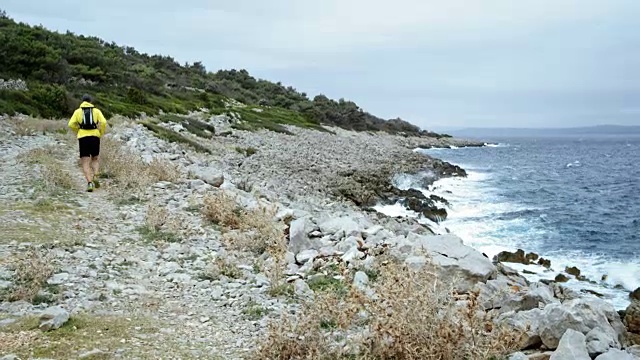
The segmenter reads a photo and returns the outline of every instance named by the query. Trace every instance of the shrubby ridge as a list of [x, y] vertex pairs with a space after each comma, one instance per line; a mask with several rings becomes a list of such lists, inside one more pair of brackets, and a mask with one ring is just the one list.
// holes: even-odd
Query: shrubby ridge
[[29, 89], [22, 83], [18, 86], [0, 86], [0, 113], [12, 114], [17, 113], [45, 117], [65, 117], [79, 104], [78, 100], [84, 92], [94, 94], [97, 102], [108, 117], [114, 114], [135, 117], [141, 114], [156, 115], [159, 111], [183, 114], [203, 107], [220, 112], [224, 110], [222, 99], [233, 99], [245, 104], [274, 108], [291, 121], [297, 123], [330, 125], [358, 131], [380, 131], [438, 137], [443, 136], [426, 131], [401, 119], [385, 120], [366, 112], [355, 103], [344, 99], [333, 100], [321, 94], [311, 98], [305, 93], [283, 84], [255, 78], [245, 70], [220, 70], [216, 72], [208, 72], [201, 62], [180, 64], [169, 56], [143, 54], [128, 46], [122, 46], [94, 37], [50, 31], [42, 26], [32, 26], [14, 21], [4, 12], [0, 12], [0, 79], [7, 81], [26, 81]]
[[[558, 278], [531, 282], [505, 263], [536, 264], [554, 274], [553, 263], [523, 249], [490, 259], [433, 222], [446, 222], [447, 199], [396, 186], [392, 177], [424, 173], [419, 186], [426, 189], [441, 177], [465, 176], [464, 169], [416, 152], [415, 148], [477, 145], [459, 139], [411, 136], [395, 122], [378, 122], [355, 106], [322, 98], [310, 101], [292, 89], [253, 78], [243, 71], [206, 72], [201, 65], [181, 66], [169, 58], [149, 56], [86, 37], [55, 33], [21, 24], [2, 16], [0, 23], [0, 54], [0, 75], [10, 80], [0, 93], [0, 110], [38, 115], [0, 116], [0, 355], [4, 359], [48, 358], [63, 359], [349, 359], [366, 360], [405, 359], [479, 360], [640, 359], [640, 288], [630, 295], [631, 305], [620, 313], [598, 295], [571, 291]], [[100, 190], [85, 194], [77, 156], [77, 142], [64, 120], [41, 119], [64, 115], [80, 92], [96, 93], [112, 116], [101, 149]], [[398, 204], [422, 217], [389, 217], [374, 210], [381, 204]], [[567, 267], [561, 276], [587, 282], [576, 267]], [[76, 46], [85, 46], [93, 56], [75, 53]], [[206, 105], [208, 110], [188, 111]]]

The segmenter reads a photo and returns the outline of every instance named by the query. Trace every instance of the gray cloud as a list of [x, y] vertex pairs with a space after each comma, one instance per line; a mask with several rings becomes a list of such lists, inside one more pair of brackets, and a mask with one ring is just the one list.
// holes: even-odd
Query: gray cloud
[[291, 85], [311, 95], [322, 93], [335, 98], [350, 98], [375, 115], [389, 118], [399, 116], [424, 127], [463, 126], [572, 126], [602, 123], [621, 124], [640, 124], [637, 100], [640, 95], [640, 44], [640, 3], [636, 0], [489, 0], [475, 2], [460, 0], [441, 1], [429, 0], [327, 0], [314, 2], [289, 0], [215, 2], [203, 0], [168, 1], [160, 0], [91, 2], [34, 0], [4, 0], [2, 6], [14, 19], [59, 30], [98, 36], [106, 40], [135, 47], [140, 51], [170, 55], [182, 62], [202, 60], [209, 70], [224, 68], [245, 68], [257, 76]]

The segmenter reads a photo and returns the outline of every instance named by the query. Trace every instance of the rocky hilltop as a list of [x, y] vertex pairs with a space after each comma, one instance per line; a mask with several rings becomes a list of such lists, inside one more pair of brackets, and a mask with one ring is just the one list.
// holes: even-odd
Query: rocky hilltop
[[0, 120], [0, 355], [7, 359], [49, 358], [276, 359], [328, 358], [425, 359], [640, 359], [637, 301], [622, 315], [602, 299], [572, 292], [558, 283], [532, 283], [503, 263], [485, 257], [453, 234], [438, 235], [415, 219], [389, 217], [372, 210], [373, 205], [398, 202], [432, 220], [446, 222], [446, 200], [394, 187], [393, 174], [431, 171], [433, 181], [444, 176], [466, 176], [463, 169], [412, 151], [417, 147], [482, 145], [451, 138], [422, 138], [324, 128], [285, 127], [285, 131], [242, 131], [240, 116], [193, 113], [188, 116], [113, 118], [102, 144], [101, 187], [94, 193], [85, 193], [78, 165], [75, 138], [65, 130], [66, 122], [17, 117]]

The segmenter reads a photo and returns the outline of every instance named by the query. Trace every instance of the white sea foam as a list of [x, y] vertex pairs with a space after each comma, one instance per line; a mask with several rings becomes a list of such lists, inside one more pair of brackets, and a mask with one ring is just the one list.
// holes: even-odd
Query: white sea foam
[[[542, 240], [548, 229], [536, 229], [529, 224], [526, 218], [499, 220], [501, 214], [531, 209], [505, 201], [496, 195], [497, 190], [482, 182], [490, 178], [489, 174], [470, 172], [468, 178], [448, 178], [437, 181], [434, 185], [435, 193], [448, 199], [451, 203], [448, 219], [442, 224], [464, 240], [466, 244], [486, 254], [491, 258], [502, 251], [513, 251], [520, 247], [528, 252], [537, 252], [552, 262], [552, 270], [547, 270], [540, 266], [530, 266], [515, 264], [508, 265], [521, 270], [526, 269], [537, 274], [524, 274], [529, 280], [552, 279], [567, 266], [577, 266], [588, 279], [596, 282], [596, 284], [572, 279], [565, 285], [578, 291], [590, 290], [603, 295], [608, 300], [618, 309], [623, 309], [629, 304], [628, 292], [640, 287], [640, 258], [626, 262], [611, 262], [602, 255], [579, 252], [546, 252]], [[602, 280], [605, 274], [607, 279]], [[545, 214], [539, 216], [544, 218]]]
[[[598, 254], [589, 254], [577, 251], [550, 252], [545, 249], [543, 240], [550, 229], [532, 226], [527, 217], [509, 216], [501, 216], [534, 209], [506, 201], [500, 195], [499, 189], [492, 187], [490, 173], [462, 164], [457, 164], [467, 170], [468, 176], [464, 178], [447, 178], [436, 181], [429, 189], [420, 188], [422, 176], [432, 176], [432, 174], [406, 175], [399, 175], [394, 179], [397, 186], [403, 189], [416, 188], [428, 196], [432, 194], [442, 196], [450, 202], [447, 220], [438, 225], [422, 218], [436, 233], [444, 233], [448, 230], [457, 235], [468, 245], [492, 258], [502, 251], [513, 251], [520, 248], [528, 252], [534, 251], [552, 262], [552, 270], [536, 265], [507, 264], [521, 271], [525, 269], [534, 274], [522, 274], [533, 282], [543, 279], [551, 280], [567, 266], [577, 266], [587, 278], [596, 284], [572, 279], [565, 285], [588, 295], [587, 290], [601, 294], [618, 309], [623, 309], [629, 304], [628, 292], [640, 287], [640, 258], [632, 259], [628, 262], [614, 262], [607, 260], [605, 256]], [[378, 207], [376, 210], [392, 216], [408, 216], [420, 219], [420, 214], [404, 209], [400, 204]], [[546, 214], [541, 214], [539, 218], [544, 219]], [[581, 166], [578, 161], [572, 166]]]

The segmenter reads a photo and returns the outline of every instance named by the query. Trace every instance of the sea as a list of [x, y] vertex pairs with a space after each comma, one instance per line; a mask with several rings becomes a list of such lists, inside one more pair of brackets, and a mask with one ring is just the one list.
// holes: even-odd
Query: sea
[[[529, 274], [522, 274], [530, 280], [553, 279], [568, 266], [577, 266], [589, 281], [581, 281], [570, 276], [566, 286], [590, 296], [599, 296], [610, 302], [618, 309], [625, 309], [629, 303], [629, 292], [640, 287], [640, 134], [630, 135], [599, 135], [522, 137], [490, 139], [486, 147], [415, 150], [460, 166], [467, 171], [468, 177], [440, 179], [427, 189], [420, 188], [420, 178], [433, 176], [429, 171], [414, 175], [398, 174], [395, 180], [397, 186], [404, 188], [417, 188], [428, 194], [437, 194], [449, 200], [448, 219], [438, 224], [421, 219], [440, 233], [451, 232], [462, 238], [464, 243], [492, 257], [502, 251], [514, 251], [518, 249], [536, 253], [552, 262], [551, 270], [537, 265], [506, 264], [520, 271], [527, 269]], [[397, 205], [377, 207], [379, 211], [394, 216], [419, 216]]]

